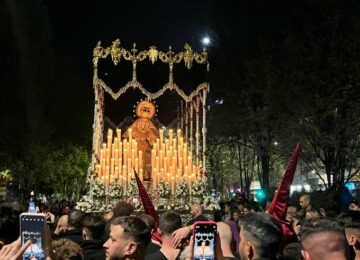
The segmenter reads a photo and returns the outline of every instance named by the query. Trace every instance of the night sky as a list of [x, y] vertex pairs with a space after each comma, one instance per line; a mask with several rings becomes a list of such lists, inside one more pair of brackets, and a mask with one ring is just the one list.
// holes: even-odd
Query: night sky
[[[170, 44], [175, 52], [183, 50], [183, 46], [187, 42], [191, 44], [195, 50], [202, 51], [201, 38], [211, 32], [211, 28], [207, 27], [209, 13], [207, 1], [184, 1], [179, 5], [172, 1], [97, 1], [91, 4], [87, 1], [44, 1], [45, 5], [48, 9], [50, 21], [53, 33], [53, 48], [57, 55], [72, 55], [81, 66], [81, 74], [88, 83], [90, 91], [92, 84], [92, 51], [99, 40], [104, 48], [110, 46], [112, 41], [119, 38], [122, 46], [131, 49], [132, 43], [136, 43], [139, 50], [145, 49], [154, 44], [159, 50], [167, 51]], [[123, 61], [116, 68], [109, 59], [99, 61], [99, 75], [115, 92], [128, 81], [131, 80], [131, 63]], [[168, 81], [168, 66], [159, 62], [152, 67], [149, 62], [145, 61], [138, 65], [138, 79], [143, 86], [152, 92], [161, 88]], [[126, 115], [132, 116], [133, 105], [143, 96], [137, 91], [130, 91], [115, 102], [107, 94], [105, 101], [105, 114], [116, 124], [120, 123]], [[200, 67], [195, 66], [190, 72], [185, 70], [182, 63], [181, 66], [175, 65], [175, 81], [188, 93], [198, 85], [205, 80], [204, 66]], [[172, 106], [179, 100], [176, 95], [168, 93], [157, 100], [159, 110], [158, 119], [165, 124], [169, 124], [176, 115], [176, 106]], [[91, 95], [83, 93], [87, 97], [91, 99]]]

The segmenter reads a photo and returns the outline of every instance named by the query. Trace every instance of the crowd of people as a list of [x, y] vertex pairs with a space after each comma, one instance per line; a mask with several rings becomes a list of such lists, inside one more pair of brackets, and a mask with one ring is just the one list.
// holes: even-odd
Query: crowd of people
[[[193, 236], [194, 222], [211, 220], [216, 222], [217, 230], [214, 258], [205, 257], [199, 259], [313, 259], [360, 259], [360, 205], [354, 201], [348, 205], [348, 210], [339, 214], [334, 218], [328, 217], [324, 209], [316, 209], [312, 207], [311, 194], [303, 194], [300, 198], [297, 205], [288, 205], [283, 220], [274, 217], [254, 204], [233, 201], [222, 204], [222, 210], [204, 214], [201, 205], [195, 203], [191, 205], [191, 219], [184, 223], [182, 216], [178, 212], [170, 211], [162, 212], [158, 224], [155, 217], [141, 212], [136, 212], [131, 204], [120, 200], [111, 212], [94, 212], [86, 213], [65, 204], [58, 214], [51, 213], [48, 205], [40, 205], [39, 209], [46, 216], [47, 222], [45, 245], [45, 253], [48, 259], [100, 259], [194, 259], [194, 242]], [[24, 211], [18, 203], [3, 203], [0, 207], [0, 259], [6, 259], [11, 260], [20, 259], [27, 247], [31, 244], [31, 240], [21, 246], [20, 237], [19, 216]]]

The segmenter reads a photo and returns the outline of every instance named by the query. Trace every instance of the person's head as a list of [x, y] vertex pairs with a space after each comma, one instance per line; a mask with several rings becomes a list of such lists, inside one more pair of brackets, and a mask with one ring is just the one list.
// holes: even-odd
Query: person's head
[[310, 209], [306, 212], [305, 219], [316, 219], [320, 217], [321, 216], [318, 210], [313, 208], [311, 209]]
[[296, 259], [297, 260], [302, 259], [301, 252], [301, 244], [298, 242], [293, 242], [288, 244], [287, 244], [283, 250], [283, 260], [292, 260]]
[[68, 239], [61, 238], [63, 239], [61, 239], [56, 240], [52, 241], [52, 248], [56, 259], [59, 260], [70, 260], [68, 259], [75, 260], [82, 260], [84, 259], [83, 252], [80, 246], [76, 243]]
[[215, 222], [222, 221], [222, 211], [220, 210], [214, 210], [213, 215], [213, 219]]
[[133, 205], [124, 201], [119, 201], [113, 209], [112, 212], [113, 212], [112, 219], [119, 217], [128, 216], [129, 216], [133, 213], [134, 209]]
[[40, 212], [46, 213], [50, 211], [49, 206], [47, 204], [41, 203], [39, 207]]
[[338, 222], [345, 230], [346, 238], [348, 242], [349, 246], [353, 248], [355, 252], [360, 250], [360, 226], [359, 215], [357, 214], [349, 214], [345, 214], [338, 217]]
[[137, 217], [129, 216], [123, 217], [118, 217], [112, 220], [110, 228], [110, 238], [105, 242], [104, 247], [106, 251], [106, 257], [108, 260], [123, 259], [127, 258], [138, 259], [143, 259], [145, 254], [146, 248], [151, 238], [151, 234], [145, 223]]
[[299, 235], [302, 248], [301, 252], [303, 257], [305, 260], [316, 259], [336, 259], [340, 260], [344, 259], [348, 259], [349, 250], [348, 247], [345, 234], [344, 229], [340, 227], [337, 223], [329, 219], [325, 218], [320, 218], [313, 220], [305, 220], [302, 225], [302, 230]]
[[292, 221], [292, 220], [295, 215], [297, 211], [296, 207], [294, 206], [288, 206], [287, 209], [286, 216], [286, 220], [291, 221]]
[[231, 206], [230, 203], [225, 203], [224, 208], [224, 213], [228, 214], [228, 212], [229, 214], [231, 210]]
[[240, 235], [239, 252], [241, 259], [252, 259], [264, 257], [267, 257], [271, 259], [275, 258], [277, 254], [280, 245], [282, 233], [281, 225], [271, 216], [265, 213], [249, 213], [244, 216], [240, 218]]
[[65, 232], [68, 228], [68, 215], [63, 215], [61, 216], [60, 216], [57, 222], [56, 229], [58, 233], [60, 233]]
[[252, 204], [248, 203], [247, 202], [244, 206], [244, 214], [253, 213], [255, 212], [255, 210]]
[[240, 212], [242, 213], [244, 210], [244, 204], [243, 203], [239, 203], [237, 207]]
[[73, 229], [80, 230], [82, 229], [82, 219], [84, 215], [84, 213], [80, 210], [74, 209], [70, 211], [69, 210], [68, 217], [68, 228], [69, 230]]
[[240, 215], [239, 211], [233, 211], [232, 214], [231, 219], [235, 221], [236, 222], [238, 222], [239, 221]]
[[105, 212], [103, 215], [105, 220], [107, 221], [112, 219], [113, 215], [113, 211], [107, 211], [109, 212]]
[[20, 233], [19, 217], [21, 213], [21, 211], [20, 207], [16, 204], [4, 203], [0, 205], [0, 239], [4, 244], [8, 244], [16, 240], [18, 237]]
[[62, 209], [62, 214], [68, 214], [70, 211], [70, 207], [68, 205], [64, 205]]
[[83, 216], [82, 223], [82, 227], [83, 225], [82, 231], [84, 240], [100, 240], [102, 239], [104, 235], [105, 221], [101, 213], [87, 213]]
[[193, 217], [197, 217], [197, 216], [201, 215], [202, 211], [202, 208], [200, 204], [195, 203], [191, 205], [190, 213]]
[[162, 237], [166, 237], [171, 236], [172, 233], [176, 230], [182, 227], [182, 221], [180, 215], [175, 212], [171, 211], [167, 211], [162, 214], [160, 220], [159, 227]]
[[300, 207], [303, 209], [307, 209], [311, 203], [311, 198], [309, 194], [305, 194], [301, 196], [299, 200]]
[[151, 215], [145, 214], [144, 213], [137, 216], [137, 217], [143, 221], [151, 232], [154, 230], [155, 226], [155, 220]]

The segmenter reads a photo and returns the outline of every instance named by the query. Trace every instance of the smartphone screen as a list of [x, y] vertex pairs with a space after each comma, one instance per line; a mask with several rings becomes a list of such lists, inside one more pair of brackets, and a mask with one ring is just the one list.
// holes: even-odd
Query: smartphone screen
[[44, 260], [45, 258], [45, 217], [43, 214], [31, 214], [25, 213], [20, 215], [21, 235], [21, 241], [22, 245], [26, 243], [27, 240], [31, 240], [32, 242], [30, 246], [26, 250], [23, 255], [23, 260], [31, 260], [35, 259], [40, 260]]
[[193, 236], [194, 242], [193, 255], [193, 259], [198, 260], [214, 260], [215, 258], [215, 247], [216, 235], [217, 227], [215, 222], [209, 221], [207, 222], [195, 222], [194, 227], [194, 232]]

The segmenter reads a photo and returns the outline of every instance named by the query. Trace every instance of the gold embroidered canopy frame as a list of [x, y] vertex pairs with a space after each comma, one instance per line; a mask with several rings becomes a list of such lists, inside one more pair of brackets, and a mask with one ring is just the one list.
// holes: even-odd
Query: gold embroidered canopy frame
[[[195, 52], [189, 44], [185, 44], [184, 50], [178, 53], [173, 52], [171, 46], [167, 52], [158, 51], [156, 47], [152, 46], [147, 50], [138, 51], [134, 42], [133, 47], [130, 51], [122, 47], [119, 39], [113, 41], [111, 46], [104, 48], [99, 41], [93, 51], [93, 85], [95, 97], [94, 108], [93, 140], [92, 151], [91, 171], [93, 171], [98, 160], [103, 141], [104, 119], [104, 110], [105, 106], [104, 97], [105, 92], [111, 96], [115, 100], [117, 100], [130, 89], [137, 89], [149, 99], [154, 100], [163, 95], [167, 90], [174, 91], [182, 98], [178, 109], [179, 113], [178, 118], [178, 126], [184, 134], [184, 138], [190, 144], [190, 148], [194, 153], [197, 166], [201, 160], [203, 164], [203, 172], [207, 168], [205, 167], [206, 135], [206, 106], [207, 94], [209, 91], [209, 82], [203, 82], [198, 85], [195, 90], [188, 95], [174, 82], [173, 73], [174, 65], [183, 62], [187, 69], [191, 69], [194, 62], [204, 65], [206, 70], [209, 71], [208, 55], [205, 49], [200, 53]], [[104, 59], [111, 57], [112, 61], [115, 66], [123, 60], [132, 63], [132, 79], [128, 82], [115, 93], [98, 75], [98, 67], [99, 59]], [[160, 90], [153, 93], [148, 91], [137, 79], [137, 63], [148, 59], [153, 65], [156, 61], [169, 64], [169, 79]], [[200, 120], [202, 121], [201, 130], [200, 129]]]

